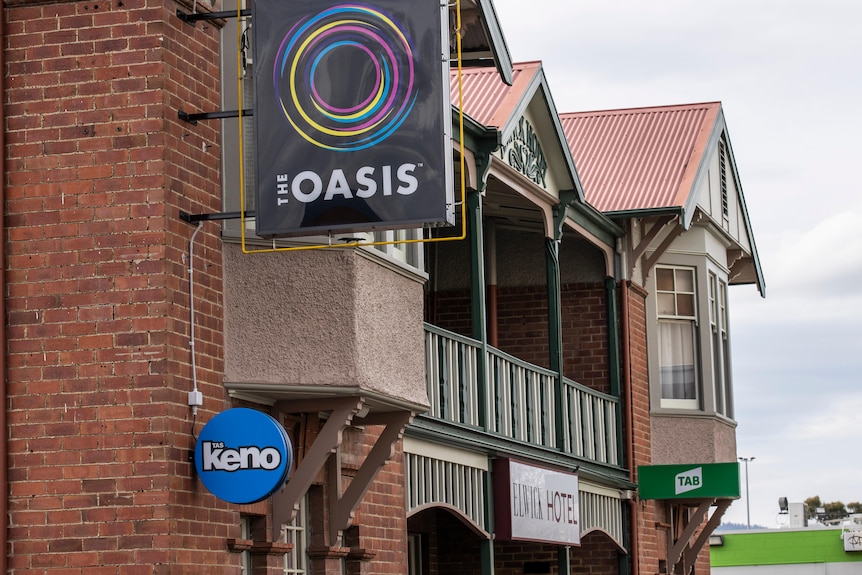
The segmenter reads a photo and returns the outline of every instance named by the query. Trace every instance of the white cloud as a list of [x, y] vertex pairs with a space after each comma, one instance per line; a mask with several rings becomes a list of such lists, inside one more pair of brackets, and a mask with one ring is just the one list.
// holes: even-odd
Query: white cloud
[[790, 441], [812, 443], [817, 445], [832, 444], [846, 444], [851, 450], [851, 454], [856, 448], [852, 444], [856, 444], [860, 431], [859, 413], [862, 413], [862, 392], [855, 395], [842, 395], [834, 398], [826, 410], [820, 412], [807, 415], [798, 425], [794, 425], [788, 438]]
[[[819, 329], [823, 338], [831, 334], [852, 335], [851, 329], [862, 321], [862, 270], [862, 210], [836, 213], [819, 222], [812, 222], [809, 229], [781, 230], [778, 248], [768, 257], [761, 253], [767, 284], [767, 297], [765, 301], [736, 287], [732, 294], [731, 311], [734, 330], [748, 329], [767, 330], [771, 327], [785, 329], [790, 325], [802, 329]], [[777, 333], [778, 339], [785, 339], [795, 334]], [[828, 320], [829, 330], [823, 330]]]
[[826, 219], [816, 223], [813, 228], [801, 233], [795, 230], [785, 232], [786, 246], [773, 263], [777, 280], [799, 288], [817, 284], [823, 285], [858, 275], [862, 269], [862, 223], [862, 212], [847, 212], [839, 211]]

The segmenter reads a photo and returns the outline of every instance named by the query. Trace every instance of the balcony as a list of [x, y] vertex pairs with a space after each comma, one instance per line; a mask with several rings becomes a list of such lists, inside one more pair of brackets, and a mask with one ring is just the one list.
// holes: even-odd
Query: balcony
[[[476, 340], [425, 323], [425, 374], [428, 396], [431, 407], [426, 417], [466, 427], [494, 438], [508, 440], [561, 453], [582, 460], [615, 467], [622, 466], [618, 432], [619, 428], [620, 399], [596, 391], [563, 377], [561, 388], [557, 388], [558, 373], [530, 364]], [[480, 360], [485, 352], [487, 373], [482, 382]]]

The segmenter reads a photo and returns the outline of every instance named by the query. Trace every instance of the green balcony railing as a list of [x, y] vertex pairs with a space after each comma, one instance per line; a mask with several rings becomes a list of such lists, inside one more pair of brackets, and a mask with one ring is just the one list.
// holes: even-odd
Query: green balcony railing
[[[480, 382], [479, 366], [483, 346], [478, 341], [426, 324], [425, 329], [426, 381], [430, 405], [429, 416], [447, 421], [479, 428], [484, 413], [484, 431], [511, 439], [556, 450], [597, 462], [613, 465], [621, 465], [618, 441], [619, 399], [590, 389], [569, 379], [563, 379], [561, 393], [561, 438], [557, 434], [557, 373], [528, 363], [487, 345], [487, 381]], [[479, 399], [487, 396], [484, 406]]]

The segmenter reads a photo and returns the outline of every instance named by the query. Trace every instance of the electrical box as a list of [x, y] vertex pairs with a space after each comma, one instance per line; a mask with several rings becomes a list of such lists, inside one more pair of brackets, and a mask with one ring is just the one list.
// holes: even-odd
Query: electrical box
[[790, 502], [788, 505], [789, 527], [807, 527], [807, 517], [805, 504], [800, 502]]

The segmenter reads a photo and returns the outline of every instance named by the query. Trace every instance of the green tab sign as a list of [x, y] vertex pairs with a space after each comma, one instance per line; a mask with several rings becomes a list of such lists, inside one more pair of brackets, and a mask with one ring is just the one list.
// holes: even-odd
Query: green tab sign
[[725, 463], [638, 466], [639, 495], [641, 499], [688, 499], [711, 498], [740, 498], [739, 464], [735, 462]]

